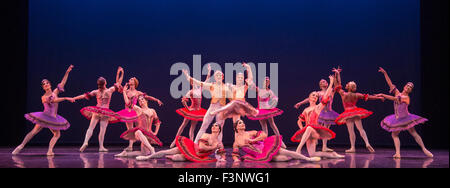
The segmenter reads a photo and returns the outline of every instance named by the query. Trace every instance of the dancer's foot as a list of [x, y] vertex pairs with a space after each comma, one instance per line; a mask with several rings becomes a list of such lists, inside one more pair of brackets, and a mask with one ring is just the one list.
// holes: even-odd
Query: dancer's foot
[[20, 152], [23, 148], [23, 146], [20, 146], [19, 144], [19, 146], [15, 148], [15, 149], [12, 153], [12, 155], [16, 155], [20, 153]]
[[393, 155], [393, 158], [398, 159], [402, 158], [401, 157], [400, 153], [395, 153], [397, 154]]
[[127, 151], [125, 150], [120, 153], [113, 156], [117, 157], [127, 157]]
[[332, 152], [334, 158], [341, 159], [346, 157], [335, 152]]
[[428, 157], [432, 158], [433, 156], [433, 155], [429, 150], [425, 149], [423, 150], [425, 155]]
[[107, 149], [103, 147], [101, 147], [100, 149], [99, 147], [99, 152], [108, 152], [108, 149]]
[[310, 157], [308, 161], [312, 162], [316, 162], [321, 161], [321, 158], [319, 157], [311, 157], [311, 159]]
[[281, 148], [286, 149], [287, 147], [283, 141], [281, 147]]
[[48, 151], [46, 155], [49, 156], [54, 156], [55, 155], [53, 151]]
[[176, 143], [177, 142], [173, 141], [170, 146], [170, 148], [174, 148], [176, 145]]
[[150, 159], [150, 155], [146, 156], [137, 156], [136, 159], [137, 160], [141, 161]]
[[374, 148], [370, 145], [367, 145], [366, 147], [369, 151], [370, 153], [374, 153], [375, 152]]
[[127, 146], [129, 147], [125, 148], [125, 151], [129, 152], [133, 151], [133, 146]]
[[351, 148], [346, 150], [345, 149], [345, 153], [355, 153], [356, 151], [354, 147]]
[[85, 152], [83, 151], [87, 148], [88, 144], [84, 144], [80, 147], [79, 151], [81, 152]]

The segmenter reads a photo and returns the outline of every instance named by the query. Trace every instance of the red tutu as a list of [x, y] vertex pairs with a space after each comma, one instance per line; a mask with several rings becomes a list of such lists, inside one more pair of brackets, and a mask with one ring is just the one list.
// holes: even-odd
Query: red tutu
[[109, 123], [115, 123], [120, 121], [119, 115], [113, 111], [107, 108], [105, 108], [94, 106], [89, 106], [82, 108], [80, 111], [83, 116], [90, 120], [94, 114], [97, 114], [104, 117], [108, 117], [109, 121]]
[[302, 129], [297, 131], [291, 138], [291, 141], [294, 142], [300, 142], [302, 138], [303, 134], [306, 130], [307, 127], [311, 127], [315, 129], [320, 136], [319, 140], [320, 139], [328, 139], [326, 140], [334, 139], [336, 135], [334, 132], [327, 128], [319, 125], [308, 125]]
[[193, 141], [187, 138], [182, 136], [178, 136], [177, 138], [176, 136], [176, 145], [180, 151], [184, 156], [187, 160], [194, 162], [215, 162], [218, 160], [209, 157], [214, 151], [207, 152], [201, 153], [197, 153], [195, 149], [196, 145]]
[[136, 131], [140, 130], [146, 137], [150, 143], [151, 144], [162, 146], [163, 144], [157, 136], [148, 131], [144, 129], [139, 127], [135, 127], [135, 128], [128, 130], [121, 134], [120, 138], [127, 140], [137, 141], [135, 134]]
[[121, 122], [134, 122], [138, 120], [138, 117], [136, 112], [132, 109], [131, 109], [126, 108], [118, 112], [117, 113], [119, 117]]
[[362, 108], [354, 108], [352, 109], [346, 110], [342, 113], [336, 118], [335, 123], [339, 125], [345, 124], [347, 119], [349, 119], [353, 118], [358, 117], [361, 119], [367, 118], [368, 117], [374, 113], [372, 112]]
[[195, 110], [189, 111], [189, 109], [185, 108], [181, 108], [176, 110], [177, 113], [187, 119], [194, 121], [203, 121], [203, 119], [207, 111], [206, 109], [200, 108], [199, 110]]

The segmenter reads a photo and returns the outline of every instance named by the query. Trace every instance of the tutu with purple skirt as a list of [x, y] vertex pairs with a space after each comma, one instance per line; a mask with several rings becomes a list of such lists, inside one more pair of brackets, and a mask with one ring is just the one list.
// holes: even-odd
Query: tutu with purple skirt
[[421, 124], [429, 120], [426, 119], [417, 115], [411, 114], [408, 111], [408, 104], [401, 102], [400, 97], [400, 95], [398, 101], [394, 101], [394, 108], [395, 114], [390, 115], [386, 117], [382, 120], [380, 124], [382, 128], [389, 132], [399, 131], [403, 131], [411, 128], [419, 124]]

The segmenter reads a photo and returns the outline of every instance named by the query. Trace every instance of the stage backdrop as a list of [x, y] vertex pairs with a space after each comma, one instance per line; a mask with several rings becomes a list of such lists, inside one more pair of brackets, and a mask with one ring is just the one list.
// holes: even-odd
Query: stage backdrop
[[[170, 97], [170, 83], [177, 77], [169, 74], [170, 66], [177, 62], [185, 62], [192, 66], [192, 55], [202, 54], [202, 64], [213, 62], [221, 64], [245, 61], [256, 63], [279, 63], [279, 108], [284, 110], [284, 114], [274, 119], [287, 144], [293, 144], [288, 140], [298, 129], [296, 123], [300, 110], [293, 108], [294, 104], [307, 97], [311, 91], [318, 90], [318, 81], [330, 75], [333, 67], [342, 66], [342, 82], [357, 81], [358, 91], [364, 93], [388, 93], [389, 89], [382, 74], [377, 72], [380, 65], [387, 70], [395, 84], [401, 88], [408, 81], [414, 82], [415, 87], [411, 97], [410, 113], [421, 114], [420, 49], [420, 0], [378, 0], [368, 1], [352, 0], [330, 1], [303, 0], [299, 1], [210, 1], [206, 0], [192, 1], [103, 0], [43, 0], [29, 2], [29, 30], [27, 111], [31, 112], [43, 110], [40, 98], [43, 93], [40, 83], [43, 78], [49, 79], [55, 86], [61, 79], [67, 67], [71, 64], [75, 65], [61, 96], [75, 96], [96, 89], [96, 81], [99, 76], [106, 77], [109, 87], [114, 83], [117, 66], [125, 68], [125, 81], [136, 76], [140, 82], [139, 89], [163, 101], [165, 105], [161, 107], [150, 101], [150, 106], [156, 110], [162, 122], [158, 137], [167, 145], [172, 141], [183, 118], [175, 113], [176, 109], [182, 107], [181, 100]], [[96, 105], [96, 100], [82, 100], [76, 103], [62, 102], [58, 113], [71, 123], [70, 129], [63, 131], [59, 144], [81, 144], [90, 122], [78, 112], [83, 106]], [[380, 127], [380, 122], [384, 117], [393, 113], [393, 102], [361, 101], [357, 105], [375, 112], [362, 122], [373, 146], [392, 146], [391, 135]], [[118, 137], [126, 128], [123, 122], [109, 125], [104, 143], [127, 143]], [[330, 128], [337, 133], [337, 137], [328, 143], [332, 145], [348, 145], [348, 135], [346, 126], [334, 126]], [[111, 110], [118, 111], [124, 108], [122, 94], [116, 93], [112, 97]], [[232, 122], [228, 119], [224, 127], [224, 143], [231, 144], [233, 139]], [[52, 133], [45, 132], [33, 138], [32, 143], [48, 143]], [[338, 113], [343, 111], [341, 97], [336, 94], [333, 107]], [[260, 128], [259, 122], [244, 118], [249, 130]], [[416, 145], [412, 137], [401, 137], [403, 145]], [[90, 142], [97, 143], [98, 126]], [[419, 132], [424, 129], [433, 129], [428, 125], [418, 126]], [[364, 144], [356, 129], [357, 143]], [[208, 108], [209, 100], [203, 100], [203, 107]], [[27, 121], [27, 130], [32, 130], [32, 124]], [[250, 103], [256, 106], [256, 99], [249, 99]]]

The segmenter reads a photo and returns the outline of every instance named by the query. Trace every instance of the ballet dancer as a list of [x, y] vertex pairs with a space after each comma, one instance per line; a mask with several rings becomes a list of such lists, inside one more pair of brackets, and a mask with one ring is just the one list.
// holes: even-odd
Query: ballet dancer
[[[318, 124], [330, 129], [331, 125], [336, 125], [335, 121], [339, 114], [332, 109], [332, 105], [334, 97], [335, 92], [333, 90], [326, 106], [321, 112], [318, 119]], [[321, 79], [319, 83], [320, 91], [316, 91], [316, 94], [318, 94], [318, 101], [322, 101], [323, 97], [325, 94], [329, 84], [325, 79]], [[332, 152], [333, 150], [327, 147], [327, 139], [323, 139], [322, 142], [322, 151], [325, 152]], [[302, 105], [309, 103], [309, 98], [307, 98], [293, 106], [297, 109]]]
[[[274, 121], [274, 117], [282, 114], [284, 112], [280, 109], [276, 108], [278, 101], [278, 97], [274, 93], [269, 87], [270, 85], [270, 81], [269, 77], [266, 77], [264, 82], [263, 89], [257, 87], [253, 80], [248, 79], [247, 81], [250, 88], [257, 90], [258, 109], [257, 107], [258, 113], [257, 115], [250, 115], [246, 117], [251, 120], [259, 120], [261, 126], [264, 133], [268, 135], [268, 131], [267, 122], [269, 124], [276, 135], [281, 135]], [[282, 141], [282, 147], [286, 149], [286, 145]]]
[[[239, 100], [240, 101], [246, 102], [245, 96], [248, 90], [248, 86], [247, 82], [245, 82], [245, 74], [240, 72], [236, 74], [236, 85], [234, 85], [230, 84], [229, 86], [232, 93], [232, 97], [231, 101]], [[251, 68], [248, 64], [244, 63], [242, 65], [246, 70], [248, 76], [248, 80], [253, 80], [253, 76]], [[232, 118], [234, 124], [238, 119], [242, 119], [240, 115], [234, 115]]]
[[351, 147], [344, 152], [349, 153], [353, 153], [356, 151], [355, 146], [355, 142], [356, 138], [354, 128], [355, 124], [359, 132], [365, 143], [366, 147], [370, 153], [376, 152], [370, 144], [367, 136], [362, 124], [361, 120], [370, 116], [373, 112], [367, 110], [362, 108], [358, 108], [356, 105], [357, 101], [362, 99], [366, 101], [369, 100], [380, 100], [384, 101], [384, 97], [379, 97], [366, 94], [356, 93], [357, 86], [355, 82], [353, 81], [347, 83], [345, 89], [347, 89], [347, 93], [342, 89], [340, 72], [343, 71], [340, 69], [333, 69], [333, 72], [335, 72], [337, 79], [337, 85], [335, 90], [340, 94], [345, 111], [339, 115], [335, 122], [339, 125], [346, 124], [348, 130]]
[[42, 80], [41, 85], [45, 92], [41, 99], [44, 108], [44, 112], [35, 112], [29, 113], [24, 115], [26, 119], [35, 124], [34, 128], [27, 134], [21, 144], [15, 148], [12, 154], [15, 155], [19, 154], [24, 147], [32, 138], [44, 128], [48, 128], [53, 134], [53, 136], [49, 143], [48, 151], [47, 156], [54, 156], [53, 148], [60, 137], [60, 130], [66, 130], [70, 127], [70, 123], [66, 119], [61, 116], [57, 114], [58, 108], [58, 104], [63, 101], [67, 100], [68, 101], [74, 102], [74, 100], [70, 98], [66, 97], [58, 97], [59, 93], [64, 91], [64, 87], [67, 81], [69, 74], [72, 70], [74, 66], [70, 65], [65, 74], [61, 82], [58, 84], [56, 89], [52, 90], [50, 81], [46, 79]]
[[[139, 83], [138, 79], [135, 77], [131, 77], [133, 78], [130, 78], [127, 84], [129, 85], [129, 90], [127, 93], [127, 97], [129, 101], [129, 103], [125, 103], [125, 109], [122, 110], [116, 113], [120, 116], [120, 121], [125, 123], [127, 127], [127, 130], [131, 130], [134, 126], [134, 122], [136, 122], [138, 118], [137, 114], [134, 110], [130, 108], [131, 105], [135, 105], [137, 104], [137, 100], [139, 96], [143, 95], [146, 100], [149, 100], [157, 102], [159, 106], [162, 106], [163, 104], [160, 100], [151, 96], [150, 96], [143, 92], [137, 90], [136, 88], [138, 87]], [[134, 141], [133, 140], [129, 140], [129, 145], [127, 148], [128, 151], [133, 151], [133, 145]]]
[[[335, 152], [320, 152], [316, 151], [316, 146], [319, 139], [332, 139], [335, 137], [335, 133], [329, 129], [325, 127], [318, 124], [319, 113], [326, 107], [332, 92], [333, 85], [335, 77], [330, 75], [329, 77], [330, 83], [325, 93], [322, 98], [321, 102], [317, 105], [317, 101], [320, 95], [316, 92], [312, 92], [309, 96], [309, 107], [305, 108], [301, 115], [299, 116], [298, 123], [300, 130], [295, 133], [291, 138], [291, 142], [300, 142], [296, 152], [300, 154], [305, 142], [308, 150], [309, 157], [314, 157], [337, 158], [344, 158], [344, 156], [340, 155]], [[303, 126], [303, 122], [305, 122], [305, 126]]]
[[[241, 120], [237, 120], [234, 124], [235, 140], [233, 144], [233, 149], [232, 156], [234, 163], [239, 162], [242, 160], [248, 162], [268, 162], [272, 161], [281, 162], [288, 161], [292, 159], [296, 159], [310, 161], [318, 161], [321, 159], [318, 157], [311, 157], [313, 158], [306, 157], [299, 153], [281, 148], [282, 139], [282, 135], [274, 135], [267, 138], [267, 134], [261, 131], [246, 131], [245, 123]], [[241, 158], [239, 150], [240, 149], [247, 154]]]
[[[212, 116], [210, 113], [226, 105], [227, 96], [230, 96], [230, 89], [223, 82], [224, 77], [222, 71], [215, 71], [213, 76], [215, 81], [214, 83], [201, 82], [195, 79], [190, 76], [187, 70], [182, 70], [187, 79], [195, 84], [199, 85], [210, 92], [212, 97], [210, 105], [205, 115], [200, 129], [195, 138], [194, 143], [198, 144], [198, 142], [202, 136], [206, 131], [212, 122], [215, 117], [217, 122], [223, 130], [224, 120], [220, 117], [221, 113], [216, 114]], [[219, 141], [222, 142], [223, 132], [221, 131], [218, 137]]]
[[[128, 130], [121, 134], [121, 138], [126, 140], [139, 141], [141, 142], [141, 151], [134, 152], [130, 151], [126, 148], [123, 152], [115, 155], [115, 157], [135, 157], [139, 155], [147, 155], [155, 153], [155, 149], [153, 148], [151, 144], [162, 146], [162, 142], [160, 140], [156, 135], [158, 134], [160, 127], [161, 123], [154, 109], [149, 108], [147, 99], [142, 94], [138, 98], [139, 106], [135, 105], [131, 105], [130, 108], [136, 112], [138, 118], [136, 127]], [[128, 97], [129, 87], [127, 84], [123, 89], [123, 96], [126, 103], [128, 104], [131, 102]], [[152, 130], [152, 125], [155, 124], [155, 131]]]
[[[184, 117], [184, 120], [179, 128], [174, 140], [169, 147], [172, 148], [176, 146], [176, 138], [181, 135], [181, 134], [190, 121], [191, 125], [189, 131], [189, 139], [194, 141], [194, 132], [198, 121], [202, 121], [206, 113], [206, 109], [201, 107], [202, 95], [202, 86], [190, 82], [193, 87], [182, 99], [182, 103], [184, 107], [176, 110], [178, 114]], [[210, 77], [211, 67], [209, 63], [207, 67], [208, 71], [205, 81], [206, 83]], [[191, 106], [186, 105], [189, 98], [191, 102]]]
[[119, 122], [119, 116], [113, 111], [109, 109], [109, 107], [112, 95], [115, 91], [120, 91], [123, 78], [123, 71], [122, 67], [118, 67], [116, 78], [116, 82], [113, 87], [108, 88], [106, 87], [107, 83], [105, 78], [101, 77], [98, 78], [97, 83], [98, 89], [86, 93], [72, 98], [75, 100], [84, 99], [88, 100], [95, 97], [97, 100], [97, 106], [89, 106], [85, 107], [80, 110], [81, 114], [89, 120], [90, 120], [89, 128], [87, 129], [84, 141], [82, 145], [79, 150], [80, 152], [84, 152], [88, 145], [90, 139], [97, 124], [100, 123], [100, 131], [98, 136], [99, 144], [99, 152], [105, 152], [109, 151], [104, 147], [104, 139], [108, 123], [114, 123]]
[[426, 148], [420, 136], [417, 132], [414, 127], [419, 124], [425, 123], [427, 119], [413, 114], [409, 114], [408, 107], [410, 103], [410, 99], [409, 95], [412, 91], [415, 85], [411, 82], [408, 82], [403, 88], [401, 93], [392, 82], [387, 73], [384, 69], [380, 67], [378, 71], [383, 74], [390, 89], [390, 93], [394, 94], [394, 96], [383, 94], [379, 94], [377, 95], [394, 102], [394, 111], [395, 113], [384, 118], [380, 123], [382, 128], [389, 132], [391, 132], [394, 143], [395, 149], [395, 153], [394, 158], [401, 158], [400, 151], [400, 144], [399, 133], [406, 130], [413, 136], [415, 140], [422, 149], [425, 155], [429, 157], [433, 157], [433, 154], [428, 150]]
[[216, 122], [211, 127], [211, 134], [206, 133], [202, 134], [202, 136], [198, 144], [187, 138], [182, 136], [177, 136], [176, 141], [176, 145], [177, 147], [166, 150], [159, 151], [151, 155], [145, 156], [139, 156], [135, 158], [138, 160], [145, 160], [164, 157], [165, 156], [169, 159], [176, 161], [209, 162], [216, 162], [218, 159], [209, 157], [213, 152], [221, 151], [216, 154], [221, 156], [220, 160], [225, 161], [225, 151], [222, 143], [218, 138], [222, 131], [221, 125]]

